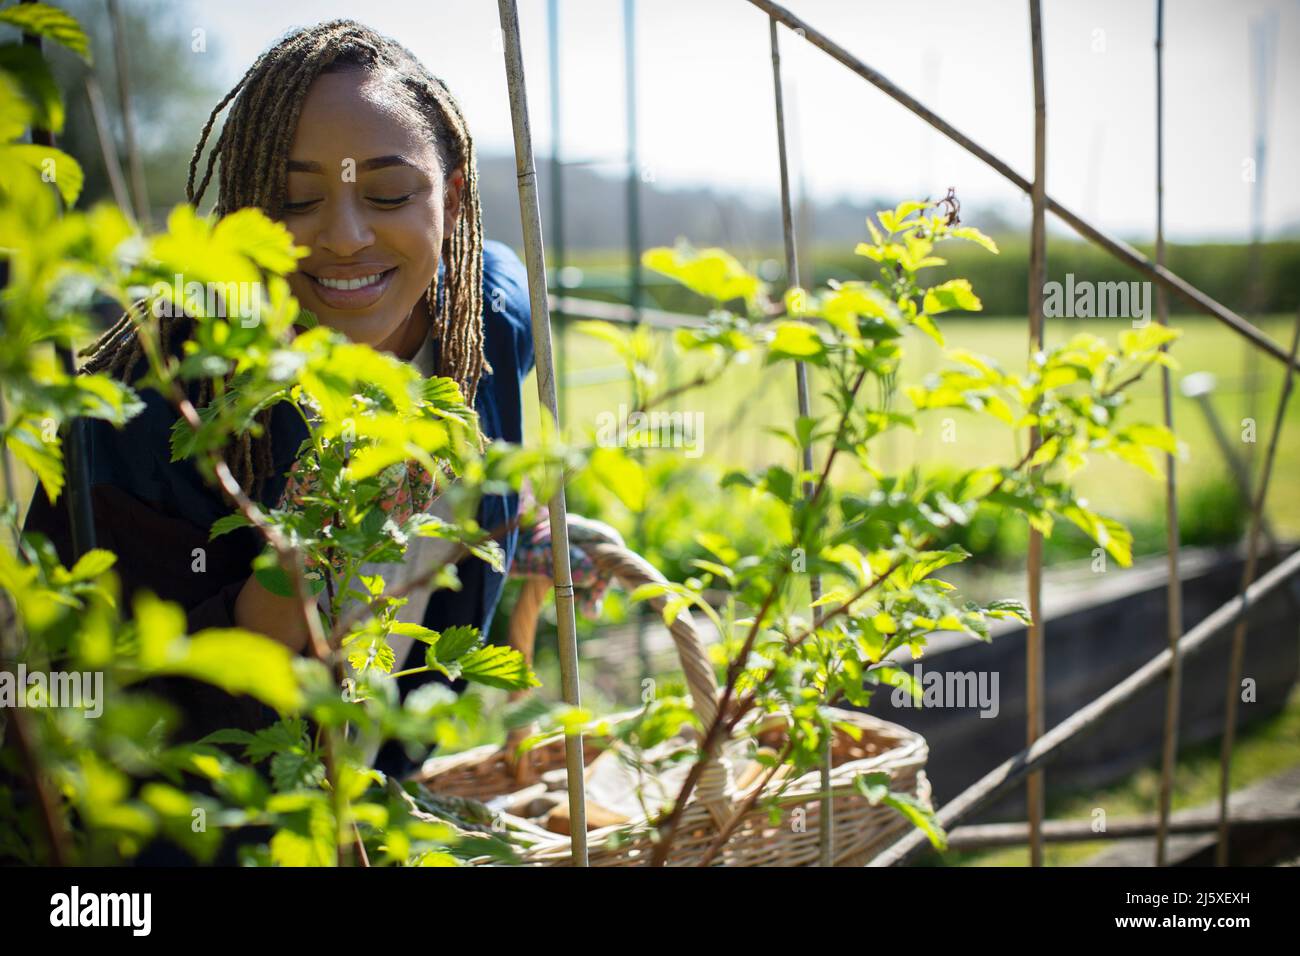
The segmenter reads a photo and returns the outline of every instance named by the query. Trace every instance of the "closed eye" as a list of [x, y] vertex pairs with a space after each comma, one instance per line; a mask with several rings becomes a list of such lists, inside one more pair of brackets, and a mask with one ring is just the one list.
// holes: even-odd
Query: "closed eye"
[[[393, 208], [401, 205], [410, 200], [414, 193], [395, 197], [368, 197], [369, 201], [379, 206]], [[322, 201], [318, 199], [296, 202], [285, 202], [282, 207], [287, 213], [304, 213]]]

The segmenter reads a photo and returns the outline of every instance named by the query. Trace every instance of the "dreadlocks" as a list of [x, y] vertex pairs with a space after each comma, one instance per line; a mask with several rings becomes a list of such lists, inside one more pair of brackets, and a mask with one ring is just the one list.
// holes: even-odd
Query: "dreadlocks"
[[[290, 147], [308, 89], [319, 74], [357, 70], [375, 75], [391, 86], [403, 103], [425, 121], [439, 153], [444, 175], [461, 168], [465, 177], [461, 212], [452, 234], [444, 239], [442, 258], [445, 265], [446, 287], [439, 296], [437, 270], [427, 294], [432, 336], [438, 344], [439, 374], [457, 380], [467, 403], [473, 405], [480, 377], [491, 370], [484, 356], [482, 314], [482, 232], [475, 148], [458, 103], [441, 80], [429, 72], [405, 47], [351, 20], [335, 20], [293, 32], [264, 53], [210, 113], [190, 162], [186, 199], [197, 207], [221, 161], [215, 211], [219, 217], [245, 207], [258, 207], [275, 220], [282, 217]], [[127, 379], [145, 354], [129, 312], [81, 354], [88, 357], [82, 371], [105, 372]], [[226, 458], [240, 484], [257, 495], [272, 472], [269, 408], [258, 415], [256, 428], [233, 438]], [[177, 334], [187, 335], [190, 319], [183, 315], [160, 318], [159, 334], [164, 353]], [[234, 101], [196, 189], [195, 182], [204, 150], [220, 112]], [[206, 405], [214, 396], [213, 382], [204, 379], [198, 391], [197, 404]]]

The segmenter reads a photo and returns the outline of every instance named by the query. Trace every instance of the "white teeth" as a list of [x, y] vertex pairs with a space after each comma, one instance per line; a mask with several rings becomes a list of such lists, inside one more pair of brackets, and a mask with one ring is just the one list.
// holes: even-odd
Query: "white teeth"
[[342, 290], [353, 290], [362, 288], [378, 282], [383, 273], [351, 279], [336, 279], [321, 277], [317, 277], [317, 281], [322, 285], [328, 288]]

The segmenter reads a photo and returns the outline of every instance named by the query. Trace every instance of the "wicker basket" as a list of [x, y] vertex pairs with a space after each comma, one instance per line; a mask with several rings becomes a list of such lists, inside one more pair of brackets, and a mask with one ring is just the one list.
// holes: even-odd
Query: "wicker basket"
[[[858, 741], [839, 729], [831, 749], [835, 865], [861, 865], [912, 826], [892, 808], [871, 804], [855, 790], [853, 780], [863, 772], [888, 772], [892, 791], [910, 793], [929, 806], [930, 788], [923, 769], [929, 752], [924, 738], [910, 730], [865, 714], [836, 709], [835, 718], [862, 731]], [[816, 865], [819, 855], [820, 774], [814, 771], [793, 780], [767, 782], [768, 793], [779, 793], [780, 821], [774, 826], [761, 800], [744, 815], [710, 863], [723, 866]], [[414, 779], [434, 794], [486, 801], [517, 791], [546, 773], [565, 768], [565, 740], [557, 735], [516, 760], [512, 756], [524, 731], [517, 731], [503, 748], [491, 745], [428, 761]], [[679, 821], [668, 865], [697, 865], [762, 777], [737, 787], [733, 771], [737, 746], [729, 742], [704, 771]], [[717, 712], [718, 686], [704, 646], [688, 612], [683, 611], [669, 627], [690, 690], [693, 708], [702, 726], [709, 727]], [[641, 865], [650, 858], [650, 824], [644, 818], [588, 831], [588, 854], [592, 866]], [[586, 539], [580, 544], [601, 570], [629, 588], [666, 581], [652, 565], [617, 541]], [[530, 844], [519, 854], [526, 865], [571, 865], [569, 839], [504, 813], [501, 822]], [[551, 582], [543, 578], [527, 578], [510, 621], [510, 641], [531, 660], [537, 622]], [[784, 730], [780, 716], [746, 732], [778, 747]], [[589, 766], [603, 748], [589, 738], [584, 740], [584, 763]], [[660, 611], [664, 598], [650, 601]]]

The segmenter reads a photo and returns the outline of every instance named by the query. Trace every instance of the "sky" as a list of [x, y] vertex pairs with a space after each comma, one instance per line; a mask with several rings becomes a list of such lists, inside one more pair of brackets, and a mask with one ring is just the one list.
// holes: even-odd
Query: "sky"
[[[1300, 158], [1300, 116], [1291, 99], [1300, 87], [1300, 0], [1169, 0], [1165, 13], [1166, 231], [1172, 240], [1247, 239], [1251, 231], [1251, 177], [1256, 121], [1252, 23], [1259, 22], [1273, 47], [1262, 229], [1265, 237], [1300, 232], [1300, 186], [1293, 174]], [[774, 197], [779, 189], [767, 17], [745, 0], [637, 0], [635, 7], [639, 159], [643, 177], [665, 186], [702, 184]], [[1155, 161], [1154, 0], [1044, 0], [1048, 194], [1107, 231], [1139, 240], [1154, 234]], [[787, 7], [1028, 177], [1032, 172], [1033, 126], [1028, 4], [1011, 0], [788, 0]], [[783, 28], [781, 44], [792, 161], [807, 190], [818, 198], [941, 195], [953, 186], [967, 208], [993, 204], [1014, 218], [1027, 216], [1028, 202], [1015, 187], [812, 45]], [[218, 0], [196, 0], [193, 16], [207, 35], [206, 64], [222, 87], [232, 85], [260, 51], [293, 26], [350, 16], [405, 43], [458, 95], [481, 152], [510, 152], [512, 137], [496, 3], [486, 0]], [[626, 154], [623, 0], [560, 0], [562, 155], [619, 173]], [[518, 0], [536, 156], [551, 152], [546, 0]]]

